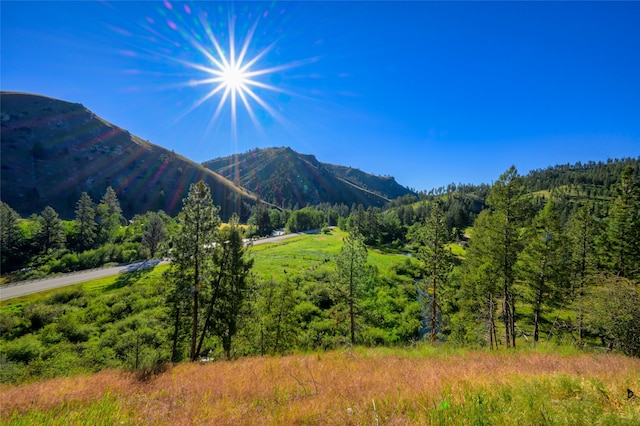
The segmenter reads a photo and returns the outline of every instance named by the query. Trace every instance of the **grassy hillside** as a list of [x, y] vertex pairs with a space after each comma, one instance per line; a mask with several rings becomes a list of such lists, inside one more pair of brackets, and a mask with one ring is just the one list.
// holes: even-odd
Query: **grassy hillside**
[[[169, 336], [166, 330], [169, 312], [166, 302], [166, 281], [162, 274], [168, 266], [162, 266], [149, 270], [143, 270], [0, 302], [0, 341], [7, 361], [0, 366], [1, 382], [18, 382], [98, 371], [102, 369], [117, 366], [138, 368], [165, 359]], [[262, 302], [270, 290], [286, 282], [291, 284], [289, 319], [286, 340], [281, 341], [280, 351], [333, 347], [344, 339], [342, 325], [336, 320], [329, 288], [335, 266], [334, 257], [340, 250], [345, 233], [337, 230], [329, 234], [304, 235], [275, 244], [257, 245], [249, 249], [249, 256], [255, 260], [253, 282], [243, 319], [245, 325], [235, 340], [234, 349], [237, 356], [267, 353], [272, 350], [260, 343], [264, 332], [254, 328], [264, 319]], [[366, 315], [382, 315], [382, 308], [390, 311], [384, 314], [384, 331], [376, 329], [383, 326], [367, 319], [363, 337], [371, 327], [370, 339], [395, 341], [408, 339], [402, 333], [416, 334], [419, 321], [413, 320], [408, 327], [405, 310], [416, 313], [415, 290], [412, 279], [396, 275], [395, 266], [406, 263], [407, 257], [370, 252], [369, 261], [378, 271], [381, 284], [362, 301]], [[211, 354], [217, 354], [217, 343], [214, 338], [207, 344]], [[139, 340], [140, 333], [147, 333], [142, 344]]]
[[600, 425], [636, 425], [640, 423], [640, 398], [627, 399], [627, 388], [640, 389], [640, 360], [620, 356], [579, 354], [561, 355], [541, 352], [521, 353], [495, 353], [479, 352], [441, 353], [428, 349], [418, 348], [405, 350], [365, 349], [269, 358], [259, 357], [205, 364], [181, 364], [148, 381], [140, 381], [133, 375], [115, 371], [106, 371], [90, 376], [57, 379], [15, 387], [0, 386], [1, 415], [2, 423], [12, 425], [43, 424], [142, 424], [155, 425], [218, 424], [269, 425], [296, 424], [373, 424], [510, 425], [515, 424]]

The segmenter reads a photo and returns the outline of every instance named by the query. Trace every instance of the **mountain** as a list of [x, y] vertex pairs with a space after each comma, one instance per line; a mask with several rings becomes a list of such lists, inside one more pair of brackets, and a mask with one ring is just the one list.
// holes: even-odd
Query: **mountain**
[[254, 193], [263, 200], [282, 207], [304, 206], [308, 204], [315, 205], [320, 203], [345, 204], [349, 206], [355, 203], [365, 206], [383, 206], [390, 200], [413, 192], [397, 183], [393, 177], [383, 177], [371, 175], [356, 169], [319, 162], [314, 156], [301, 154], [287, 147], [255, 149], [245, 153], [211, 160], [203, 163], [204, 166]]
[[88, 192], [95, 202], [99, 202], [107, 187], [111, 186], [116, 192], [125, 216], [129, 218], [138, 213], [161, 209], [174, 216], [182, 207], [182, 198], [186, 197], [190, 185], [202, 179], [211, 187], [215, 204], [221, 207], [221, 215], [224, 219], [236, 211], [243, 217], [247, 217], [250, 205], [255, 202], [255, 196], [214, 172], [173, 152], [139, 138], [97, 116], [82, 105], [32, 94], [0, 92], [1, 164], [1, 199], [23, 216], [41, 212], [48, 204], [64, 218], [73, 218], [76, 203], [83, 191]]

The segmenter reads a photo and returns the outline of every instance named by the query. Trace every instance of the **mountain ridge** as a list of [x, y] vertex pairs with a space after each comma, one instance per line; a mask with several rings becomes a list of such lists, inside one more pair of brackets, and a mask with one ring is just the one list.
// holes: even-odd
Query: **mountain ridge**
[[38, 213], [49, 204], [64, 218], [73, 218], [75, 204], [84, 190], [97, 202], [109, 185], [116, 191], [126, 217], [152, 210], [163, 210], [173, 216], [181, 209], [181, 201], [187, 194], [191, 184], [203, 179], [211, 188], [214, 201], [221, 209], [221, 216], [228, 217], [235, 212], [246, 218], [256, 197], [218, 174], [174, 152], [138, 137], [98, 116], [80, 104], [35, 94], [1, 91], [0, 96], [0, 124], [2, 132], [1, 185], [1, 199], [23, 216]]
[[[283, 207], [303, 206], [309, 204], [313, 205], [321, 203], [340, 204], [362, 204], [366, 206], [383, 206], [392, 199], [414, 192], [398, 184], [394, 178], [375, 176], [350, 167], [335, 165], [318, 161], [314, 155], [298, 153], [289, 147], [255, 148], [246, 152], [205, 161], [203, 165], [242, 186], [269, 203]], [[316, 186], [310, 186], [311, 182], [317, 182]]]
[[[102, 118], [81, 104], [37, 94], [9, 91], [0, 91], [1, 165], [1, 199], [23, 216], [39, 213], [47, 206], [51, 206], [65, 219], [73, 218], [76, 203], [82, 192], [87, 192], [95, 203], [99, 201], [109, 185], [115, 190], [126, 218], [148, 211], [162, 210], [173, 216], [182, 208], [181, 201], [187, 194], [190, 185], [202, 179], [211, 187], [214, 203], [221, 207], [221, 216], [227, 219], [234, 211], [244, 220], [250, 215], [251, 207], [259, 199], [268, 204], [281, 208], [323, 203], [372, 206], [383, 206], [390, 200], [413, 192], [397, 183], [394, 178], [375, 176], [350, 167], [319, 162], [314, 155], [297, 153], [291, 148], [268, 148], [266, 152], [275, 155], [257, 155], [258, 150], [213, 160], [200, 164], [163, 147], [153, 144]], [[241, 171], [231, 159], [248, 155], [254, 156]], [[259, 174], [277, 178], [265, 193], [265, 178], [259, 182], [254, 178]], [[225, 164], [218, 170], [208, 166], [217, 160]]]

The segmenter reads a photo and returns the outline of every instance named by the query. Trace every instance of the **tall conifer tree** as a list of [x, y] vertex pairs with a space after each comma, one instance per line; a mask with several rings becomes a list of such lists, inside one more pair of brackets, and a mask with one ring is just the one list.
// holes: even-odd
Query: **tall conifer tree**
[[[218, 215], [218, 208], [213, 204], [210, 189], [203, 181], [191, 185], [187, 198], [183, 199], [183, 208], [178, 217], [181, 227], [180, 231], [175, 235], [172, 253], [172, 275], [174, 279], [175, 286], [170, 297], [171, 301], [174, 305], [174, 324], [173, 359], [177, 357], [176, 353], [180, 327], [185, 308], [191, 310], [191, 335], [190, 358], [193, 362], [197, 357], [196, 345], [199, 327], [199, 308], [202, 286], [210, 280], [213, 273], [214, 265], [212, 261], [216, 244], [220, 219]], [[187, 303], [187, 299], [191, 299], [191, 303]]]
[[453, 265], [451, 253], [445, 246], [451, 239], [447, 229], [446, 219], [441, 202], [437, 201], [432, 204], [430, 216], [426, 223], [422, 244], [418, 253], [418, 258], [423, 262], [426, 272], [425, 282], [426, 284], [425, 293], [429, 294], [430, 298], [431, 344], [435, 346], [436, 338], [438, 307], [438, 293], [440, 289], [446, 282]]

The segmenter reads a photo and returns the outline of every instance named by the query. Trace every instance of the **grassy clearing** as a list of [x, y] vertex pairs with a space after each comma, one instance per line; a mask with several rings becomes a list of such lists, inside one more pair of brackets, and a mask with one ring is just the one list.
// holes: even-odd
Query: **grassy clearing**
[[[288, 239], [278, 243], [259, 245], [250, 248], [250, 256], [255, 260], [254, 271], [261, 278], [267, 280], [271, 279], [284, 280], [287, 274], [300, 274], [310, 270], [332, 270], [336, 266], [332, 261], [335, 256], [339, 254], [342, 247], [342, 241], [349, 234], [336, 228], [328, 234], [312, 234]], [[378, 251], [369, 249], [368, 262], [376, 266], [382, 274], [386, 274], [392, 266], [403, 261], [405, 256], [384, 254]]]
[[640, 425], [640, 402], [637, 398], [627, 400], [626, 388], [640, 389], [640, 360], [620, 356], [579, 354], [567, 356], [541, 352], [465, 352], [419, 348], [408, 350], [370, 349], [358, 348], [354, 350], [270, 358], [246, 358], [235, 361], [206, 364], [182, 364], [147, 382], [138, 381], [134, 376], [114, 371], [106, 371], [90, 376], [56, 379], [28, 385], [0, 387], [1, 419], [7, 424], [219, 424], [450, 424], [620, 424]]
[[449, 249], [452, 255], [457, 257], [464, 258], [466, 255], [466, 251], [464, 247], [459, 245], [458, 243], [451, 243], [444, 246]]

